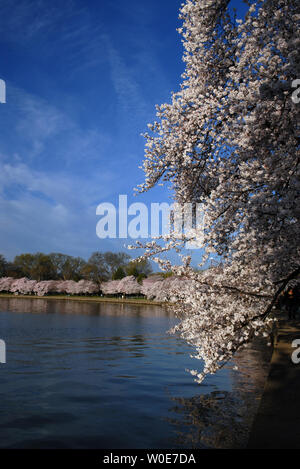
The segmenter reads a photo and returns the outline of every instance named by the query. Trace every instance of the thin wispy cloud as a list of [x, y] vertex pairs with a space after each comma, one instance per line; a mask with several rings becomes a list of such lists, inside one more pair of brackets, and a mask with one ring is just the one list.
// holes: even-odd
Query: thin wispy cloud
[[14, 135], [21, 145], [16, 149], [23, 154], [27, 161], [33, 162], [40, 158], [48, 158], [50, 149], [52, 161], [58, 160], [61, 169], [64, 165], [68, 166], [84, 159], [86, 166], [104, 157], [111, 140], [110, 136], [101, 131], [96, 125], [90, 128], [82, 128], [80, 124], [68, 114], [73, 112], [71, 108], [67, 113], [41, 98], [30, 94], [13, 86], [9, 86], [9, 101], [4, 111], [0, 117], [0, 121], [3, 128], [7, 127], [7, 131]]
[[128, 66], [120, 54], [114, 46], [108, 36], [103, 36], [103, 40], [106, 46], [110, 68], [111, 79], [120, 105], [123, 112], [127, 112], [130, 117], [130, 113], [142, 113], [145, 111], [146, 105], [144, 97], [141, 89], [136, 78], [136, 71]]
[[0, 6], [0, 30], [5, 40], [12, 42], [27, 42], [33, 40], [37, 34], [46, 33], [52, 30], [58, 22], [62, 21], [71, 15], [74, 4], [73, 0], [65, 0], [63, 10], [60, 3], [56, 1], [49, 2], [46, 0], [20, 0], [16, 2], [12, 0], [2, 0]]
[[0, 4], [0, 32], [3, 40], [9, 43], [16, 44], [23, 49], [39, 47], [43, 54], [41, 58], [63, 56], [66, 64], [69, 69], [69, 73], [93, 66], [103, 62], [103, 57], [101, 53], [103, 27], [99, 21], [95, 22], [91, 16], [87, 7], [81, 6], [75, 0], [67, 0], [62, 3], [57, 0], [52, 1], [44, 0], [20, 0], [16, 2], [12, 0], [3, 0]]
[[85, 256], [95, 248], [99, 242], [96, 237], [95, 230], [95, 199], [111, 197], [110, 185], [102, 182], [100, 191], [96, 179], [84, 180], [55, 172], [42, 172], [34, 170], [23, 163], [17, 163], [13, 164], [0, 162], [0, 245], [6, 247], [7, 254], [11, 256], [15, 253], [33, 249], [44, 251], [55, 250], [72, 252]]

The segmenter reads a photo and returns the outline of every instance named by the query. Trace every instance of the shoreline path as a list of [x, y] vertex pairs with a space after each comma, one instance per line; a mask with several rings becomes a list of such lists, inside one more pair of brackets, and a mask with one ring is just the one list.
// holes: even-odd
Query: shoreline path
[[[300, 363], [294, 363], [292, 360], [292, 352], [300, 358], [300, 319], [291, 321], [281, 320], [278, 321], [277, 333], [270, 365], [269, 375], [266, 381], [261, 401], [250, 432], [247, 448], [252, 449], [300, 449]], [[297, 348], [292, 348], [292, 343], [295, 339], [299, 340]]]

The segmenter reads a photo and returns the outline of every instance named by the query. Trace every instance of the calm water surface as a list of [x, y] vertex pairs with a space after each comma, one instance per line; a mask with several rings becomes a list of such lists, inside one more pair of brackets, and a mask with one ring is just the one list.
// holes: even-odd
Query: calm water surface
[[177, 321], [161, 307], [48, 300], [16, 299], [0, 299], [0, 338], [5, 340], [7, 348], [7, 364], [0, 364], [0, 448], [172, 448], [189, 447], [188, 441], [181, 436], [190, 434], [190, 426], [179, 403], [199, 395], [232, 388], [232, 380], [228, 369], [223, 370], [199, 387], [185, 369], [199, 367], [199, 362], [190, 358], [191, 349], [180, 339], [166, 333]]

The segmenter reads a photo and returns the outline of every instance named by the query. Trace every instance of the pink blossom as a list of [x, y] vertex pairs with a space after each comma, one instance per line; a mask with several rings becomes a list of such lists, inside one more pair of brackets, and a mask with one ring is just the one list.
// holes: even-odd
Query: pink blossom
[[11, 284], [10, 288], [10, 292], [16, 294], [24, 294], [22, 295], [28, 294], [32, 294], [37, 283], [38, 282], [34, 280], [30, 280], [25, 277], [19, 279], [15, 279]]
[[14, 278], [8, 277], [3, 277], [1, 278], [0, 279], [0, 291], [4, 291], [9, 292], [12, 284], [15, 280]]
[[140, 294], [141, 290], [141, 285], [139, 284], [134, 276], [127, 276], [120, 280], [118, 286], [118, 292], [127, 295], [136, 295]]

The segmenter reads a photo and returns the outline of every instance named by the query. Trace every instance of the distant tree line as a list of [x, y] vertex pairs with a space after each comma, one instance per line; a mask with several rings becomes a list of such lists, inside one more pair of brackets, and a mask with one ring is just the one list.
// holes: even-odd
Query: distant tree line
[[110, 280], [99, 283], [88, 280], [82, 279], [78, 281], [70, 280], [43, 280], [39, 281], [30, 279], [26, 277], [19, 278], [5, 277], [0, 277], [0, 294], [6, 294], [36, 296], [41, 297], [54, 295], [81, 296], [99, 296], [124, 298], [129, 297], [141, 298], [141, 297], [162, 302], [177, 302], [177, 296], [173, 294], [179, 288], [181, 292], [189, 287], [189, 280], [181, 277], [169, 276], [165, 276], [159, 273], [150, 275], [140, 282], [132, 275], [126, 276], [119, 280]]
[[150, 262], [146, 260], [139, 262], [131, 258], [127, 253], [121, 252], [109, 252], [94, 252], [87, 261], [80, 257], [75, 257], [61, 253], [55, 253], [45, 254], [40, 252], [34, 253], [26, 253], [15, 256], [13, 262], [8, 262], [3, 255], [0, 254], [0, 277], [10, 277], [16, 279], [25, 277], [31, 280], [35, 280], [39, 282], [49, 280], [72, 280], [77, 282], [81, 280], [88, 280], [97, 283], [101, 283], [110, 280], [120, 280], [127, 276], [134, 276], [139, 283], [150, 274], [152, 273], [152, 268]]

